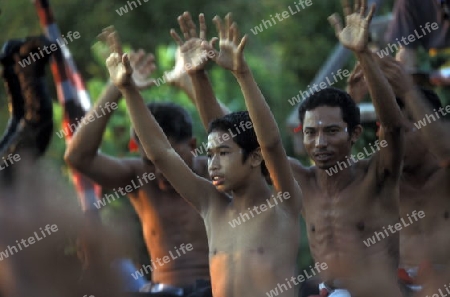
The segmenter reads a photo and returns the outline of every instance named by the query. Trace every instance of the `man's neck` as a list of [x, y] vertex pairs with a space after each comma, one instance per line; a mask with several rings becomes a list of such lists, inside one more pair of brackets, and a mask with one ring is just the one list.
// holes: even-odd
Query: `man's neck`
[[354, 179], [354, 174], [355, 164], [352, 162], [350, 166], [341, 170], [334, 174], [330, 176], [325, 169], [321, 169], [316, 167], [316, 176], [317, 182], [320, 188], [325, 190], [330, 197], [339, 192], [340, 192], [350, 184]]

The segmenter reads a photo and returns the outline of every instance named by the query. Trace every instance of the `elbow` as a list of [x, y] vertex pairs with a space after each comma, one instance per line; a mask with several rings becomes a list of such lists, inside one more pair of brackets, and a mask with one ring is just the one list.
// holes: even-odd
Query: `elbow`
[[74, 152], [71, 148], [66, 149], [63, 159], [68, 166], [77, 170], [79, 170], [82, 166], [83, 160], [86, 160], [86, 158]]

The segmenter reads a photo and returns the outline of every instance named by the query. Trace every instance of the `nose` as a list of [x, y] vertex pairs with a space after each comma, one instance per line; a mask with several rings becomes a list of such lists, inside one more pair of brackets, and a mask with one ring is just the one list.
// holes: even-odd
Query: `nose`
[[219, 155], [215, 154], [208, 160], [208, 168], [210, 172], [217, 170], [220, 168], [220, 159]]
[[327, 142], [326, 137], [322, 131], [318, 133], [315, 140], [315, 144], [316, 148], [323, 148], [327, 146]]

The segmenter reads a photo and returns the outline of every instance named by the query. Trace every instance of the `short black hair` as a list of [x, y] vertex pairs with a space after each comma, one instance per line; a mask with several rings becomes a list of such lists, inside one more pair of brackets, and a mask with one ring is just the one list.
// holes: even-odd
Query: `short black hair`
[[[253, 151], [260, 147], [254, 130], [252, 121], [251, 120], [248, 111], [239, 111], [230, 113], [220, 118], [214, 120], [210, 122], [208, 129], [208, 134], [209, 134], [215, 131], [227, 132], [231, 131], [233, 132], [232, 137], [233, 141], [242, 149], [243, 153], [243, 158], [242, 162], [245, 162]], [[261, 168], [262, 174], [266, 177], [270, 176], [263, 160], [261, 164]], [[249, 122], [252, 123], [252, 126], [251, 128], [245, 130], [239, 127], [241, 122], [247, 123]]]
[[[147, 105], [147, 109], [148, 108], [163, 131], [167, 137], [172, 139], [177, 142], [187, 141], [191, 139], [193, 134], [192, 131], [192, 119], [188, 112], [185, 109], [178, 105], [170, 102], [152, 102]], [[136, 134], [134, 129], [132, 129], [132, 135], [139, 143], [139, 139]]]
[[360, 112], [359, 108], [355, 103], [348, 93], [339, 89], [333, 87], [329, 87], [321, 90], [312, 94], [301, 103], [298, 110], [299, 114], [299, 119], [302, 125], [303, 123], [306, 111], [309, 111], [322, 106], [336, 107], [340, 107], [342, 115], [343, 120], [348, 126], [349, 136], [353, 131], [360, 123]]
[[442, 107], [442, 103], [438, 95], [432, 90], [421, 86], [417, 86], [417, 87], [427, 102], [432, 108], [437, 110]]

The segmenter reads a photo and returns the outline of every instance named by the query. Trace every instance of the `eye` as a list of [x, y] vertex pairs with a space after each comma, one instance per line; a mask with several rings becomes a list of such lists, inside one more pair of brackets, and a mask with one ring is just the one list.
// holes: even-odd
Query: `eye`
[[212, 158], [212, 154], [211, 153], [207, 153], [207, 155], [206, 153], [207, 159], [211, 159]]
[[221, 151], [220, 154], [220, 156], [224, 156], [229, 154], [229, 152], [223, 151]]

